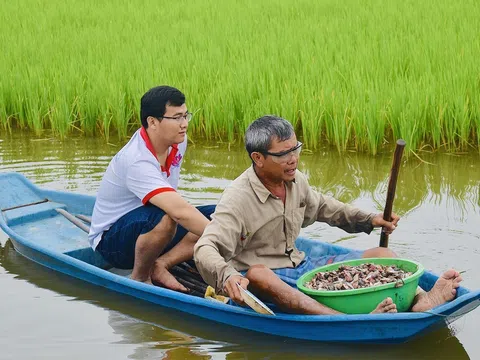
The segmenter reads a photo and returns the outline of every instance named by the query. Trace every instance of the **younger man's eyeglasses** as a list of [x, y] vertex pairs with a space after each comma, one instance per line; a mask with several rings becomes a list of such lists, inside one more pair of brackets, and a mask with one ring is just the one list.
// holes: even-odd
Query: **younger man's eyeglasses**
[[188, 112], [186, 114], [174, 117], [168, 117], [166, 116], [158, 117], [158, 119], [166, 119], [175, 120], [179, 122], [181, 122], [184, 118], [188, 122], [192, 119], [193, 115], [192, 113]]

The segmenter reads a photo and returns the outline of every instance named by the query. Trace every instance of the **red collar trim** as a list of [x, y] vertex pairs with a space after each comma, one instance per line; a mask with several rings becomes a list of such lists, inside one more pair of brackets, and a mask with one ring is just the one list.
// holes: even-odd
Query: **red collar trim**
[[[173, 144], [172, 146], [171, 144], [171, 149], [166, 160], [166, 166], [161, 166], [161, 171], [167, 173], [167, 177], [171, 176], [170, 175], [170, 168], [173, 161], [178, 151], [178, 144]], [[144, 127], [143, 126], [140, 130], [140, 134], [145, 143], [147, 149], [151, 152], [153, 156], [157, 159], [157, 156], [152, 144], [146, 131]]]
[[170, 168], [172, 163], [175, 158], [178, 151], [178, 147], [177, 144], [173, 144], [172, 147], [171, 151], [170, 151], [166, 160], [166, 167], [161, 166], [162, 171], [166, 172], [168, 178], [170, 175]]
[[146, 131], [144, 127], [143, 126], [140, 130], [140, 134], [145, 143], [146, 146], [149, 151], [153, 154], [156, 159], [157, 157], [157, 156], [152, 144]]

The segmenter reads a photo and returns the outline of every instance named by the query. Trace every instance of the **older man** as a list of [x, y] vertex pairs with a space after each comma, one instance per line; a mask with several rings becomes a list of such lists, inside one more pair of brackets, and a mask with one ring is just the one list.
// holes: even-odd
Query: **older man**
[[[245, 135], [245, 145], [253, 165], [237, 178], [224, 192], [210, 223], [194, 248], [194, 257], [198, 268], [205, 280], [217, 290], [227, 294], [237, 303], [244, 303], [236, 283], [246, 289], [249, 284], [252, 291], [285, 311], [310, 314], [334, 314], [338, 312], [321, 304], [300, 292], [292, 286], [303, 273], [328, 263], [360, 258], [396, 256], [391, 250], [384, 248], [375, 248], [362, 251], [353, 251], [346, 255], [310, 257], [295, 247], [295, 241], [301, 229], [317, 221], [325, 222], [351, 233], [360, 232], [370, 233], [374, 227], [382, 227], [390, 234], [395, 228], [399, 219], [394, 213], [392, 222], [384, 221], [382, 215], [365, 212], [314, 191], [309, 185], [307, 179], [297, 168], [298, 160], [302, 145], [297, 139], [291, 124], [282, 118], [271, 116], [264, 116], [253, 122], [248, 128]], [[451, 299], [461, 279], [458, 273], [453, 270], [446, 272], [432, 294], [419, 294], [417, 310], [424, 310], [439, 302]], [[388, 297], [378, 305], [373, 313], [396, 312], [396, 306]]]

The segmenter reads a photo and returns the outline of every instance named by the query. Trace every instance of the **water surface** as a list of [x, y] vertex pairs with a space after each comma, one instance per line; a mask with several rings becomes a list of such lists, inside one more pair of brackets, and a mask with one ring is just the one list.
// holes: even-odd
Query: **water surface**
[[[3, 302], [0, 311], [0, 359], [46, 358], [99, 359], [140, 359], [153, 358], [176, 359], [329, 359], [337, 358], [376, 359], [401, 359], [408, 357], [422, 359], [457, 359], [480, 358], [480, 349], [475, 330], [480, 318], [478, 309], [456, 322], [448, 329], [443, 329], [406, 344], [391, 346], [334, 345], [281, 339], [215, 324], [112, 292], [51, 271], [29, 261], [16, 253], [4, 233], [0, 235], [0, 286]], [[464, 271], [465, 285], [470, 288], [480, 288], [479, 244], [480, 240], [480, 154], [451, 154], [422, 152], [420, 160], [414, 156], [402, 163], [393, 210], [403, 217], [398, 228], [390, 238], [390, 247], [401, 256], [419, 261], [428, 269], [438, 273], [451, 266]], [[105, 143], [100, 139], [74, 137], [61, 141], [48, 137], [38, 138], [18, 132], [12, 135], [0, 134], [0, 172], [16, 171], [22, 173], [38, 185], [51, 189], [70, 191], [94, 195], [108, 162], [124, 142]], [[299, 167], [309, 176], [311, 183], [316, 189], [367, 210], [381, 212], [385, 202], [392, 152], [374, 157], [350, 152], [340, 156], [334, 151], [325, 149], [314, 152], [303, 151]], [[192, 204], [216, 203], [225, 187], [250, 164], [243, 149], [236, 145], [196, 142], [189, 145], [179, 190]], [[325, 224], [316, 224], [303, 230], [303, 234], [313, 238], [359, 249], [378, 246], [379, 231], [369, 234], [349, 234]]]

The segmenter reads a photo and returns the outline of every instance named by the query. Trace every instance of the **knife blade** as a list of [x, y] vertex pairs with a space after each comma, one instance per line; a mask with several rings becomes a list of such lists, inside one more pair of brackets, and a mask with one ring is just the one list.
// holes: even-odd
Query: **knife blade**
[[271, 315], [275, 315], [275, 313], [267, 306], [253, 294], [249, 291], [245, 289], [237, 282], [236, 283], [236, 284], [240, 290], [243, 299], [245, 303], [251, 307], [252, 309], [258, 313], [262, 314]]

